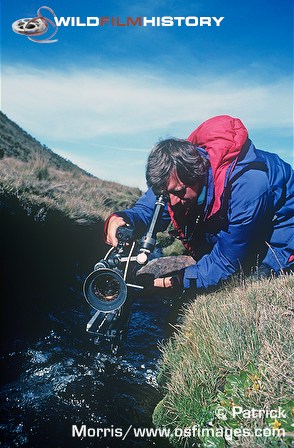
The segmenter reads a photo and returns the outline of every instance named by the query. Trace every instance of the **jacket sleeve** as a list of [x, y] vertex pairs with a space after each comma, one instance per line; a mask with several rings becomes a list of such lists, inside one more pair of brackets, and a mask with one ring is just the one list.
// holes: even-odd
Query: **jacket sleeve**
[[184, 287], [208, 288], [217, 285], [221, 280], [225, 280], [241, 268], [244, 261], [252, 251], [256, 253], [256, 247], [266, 240], [272, 221], [273, 213], [273, 202], [268, 180], [266, 173], [253, 170], [245, 173], [233, 184], [231, 192], [231, 198], [228, 204], [227, 216], [228, 218], [228, 225], [226, 231], [222, 230], [218, 233], [216, 242], [210, 254], [205, 255], [195, 264], [185, 269], [184, 274]]
[[[149, 188], [139, 199], [132, 208], [116, 213], [114, 215], [120, 216], [129, 224], [136, 229], [136, 236], [138, 237], [143, 235], [148, 227], [151, 221], [155, 205], [156, 197], [151, 188]], [[170, 217], [168, 211], [167, 205], [166, 204], [161, 220], [158, 225], [158, 231], [162, 231], [166, 229], [170, 221]]]

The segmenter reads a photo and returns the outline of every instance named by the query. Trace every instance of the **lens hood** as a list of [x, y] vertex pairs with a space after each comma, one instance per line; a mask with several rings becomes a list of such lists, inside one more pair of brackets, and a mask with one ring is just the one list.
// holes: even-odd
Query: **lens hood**
[[113, 270], [108, 268], [101, 268], [90, 273], [84, 282], [83, 287], [83, 293], [88, 303], [96, 310], [106, 312], [114, 311], [120, 308], [124, 303], [127, 297], [127, 286], [120, 274]]

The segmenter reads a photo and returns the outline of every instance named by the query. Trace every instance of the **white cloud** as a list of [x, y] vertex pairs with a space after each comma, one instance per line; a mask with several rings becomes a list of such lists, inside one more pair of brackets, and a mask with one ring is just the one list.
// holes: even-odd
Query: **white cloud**
[[38, 70], [32, 67], [8, 67], [3, 70], [2, 83], [2, 108], [5, 113], [28, 131], [42, 138], [44, 142], [53, 136], [57, 142], [72, 140], [79, 141], [91, 140], [100, 136], [128, 135], [156, 130], [161, 134], [163, 130], [171, 131], [176, 123], [185, 126], [191, 123], [197, 124], [213, 115], [228, 114], [240, 117], [248, 128], [274, 128], [290, 129], [292, 125], [291, 79], [282, 78], [271, 83], [262, 84], [256, 80], [243, 82], [237, 75], [222, 79], [213, 74], [191, 77], [182, 80], [183, 85], [175, 84], [175, 80], [156, 76], [140, 71], [135, 72], [132, 68], [127, 72], [118, 73], [114, 71], [99, 70], [85, 71], [83, 69], [70, 71]]
[[266, 83], [235, 73], [222, 78], [208, 71], [204, 76], [188, 76], [184, 80], [176, 75], [157, 76], [153, 73], [133, 68], [119, 72], [108, 70], [86, 70], [58, 71], [15, 66], [2, 69], [2, 110], [13, 120], [39, 140], [52, 148], [58, 148], [57, 152], [93, 174], [103, 179], [115, 181], [145, 189], [145, 165], [147, 154], [157, 139], [172, 136], [185, 137], [204, 120], [214, 115], [227, 114], [241, 118], [251, 134], [261, 136], [261, 148], [264, 141], [270, 141], [275, 153], [277, 148], [284, 152], [290, 162], [292, 146], [280, 146], [281, 138], [290, 140], [292, 129], [292, 79], [285, 77]]

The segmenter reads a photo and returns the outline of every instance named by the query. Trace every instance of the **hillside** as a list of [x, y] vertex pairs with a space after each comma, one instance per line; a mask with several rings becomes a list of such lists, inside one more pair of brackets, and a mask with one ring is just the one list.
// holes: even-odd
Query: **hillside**
[[51, 167], [66, 171], [74, 172], [77, 171], [86, 175], [91, 176], [91, 175], [74, 164], [55, 153], [45, 145], [43, 145], [21, 128], [14, 122], [9, 119], [5, 114], [0, 111], [0, 153], [1, 157], [12, 157], [24, 162], [30, 162], [33, 156], [43, 157], [47, 159]]
[[35, 139], [0, 112], [0, 127], [1, 131], [0, 142], [0, 173], [1, 177], [0, 184], [0, 199], [6, 203], [11, 199], [16, 200], [28, 214], [33, 214], [35, 219], [44, 220], [49, 211], [57, 211], [78, 224], [92, 223], [103, 219], [112, 211], [126, 207], [134, 203], [141, 193], [139, 189], [127, 187], [114, 182], [108, 182], [97, 178], [84, 171], [74, 164], [58, 155]]

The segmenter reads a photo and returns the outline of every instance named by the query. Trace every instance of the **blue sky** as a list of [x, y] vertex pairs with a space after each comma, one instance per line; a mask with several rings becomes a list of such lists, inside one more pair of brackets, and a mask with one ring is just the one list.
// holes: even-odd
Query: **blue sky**
[[[240, 118], [248, 128], [250, 137], [259, 148], [278, 153], [289, 162], [293, 162], [293, 4], [292, 0], [248, 0], [241, 2], [230, 0], [196, 0], [187, 2], [176, 0], [147, 0], [143, 1], [87, 0], [82, 1], [48, 0], [48, 2], [4, 0], [2, 4], [2, 110], [28, 132], [55, 151], [102, 179], [118, 181], [127, 185], [145, 187], [145, 163], [151, 147], [161, 138], [173, 136], [184, 138], [204, 120], [214, 115], [227, 114]], [[58, 17], [79, 16], [82, 23], [88, 17], [119, 17], [122, 24], [127, 17], [225, 17], [219, 26], [123, 27], [106, 25], [102, 27], [60, 27], [56, 36], [58, 42], [50, 44], [37, 44], [12, 31], [11, 26], [16, 19], [36, 16], [38, 8], [43, 5], [51, 7]]]

